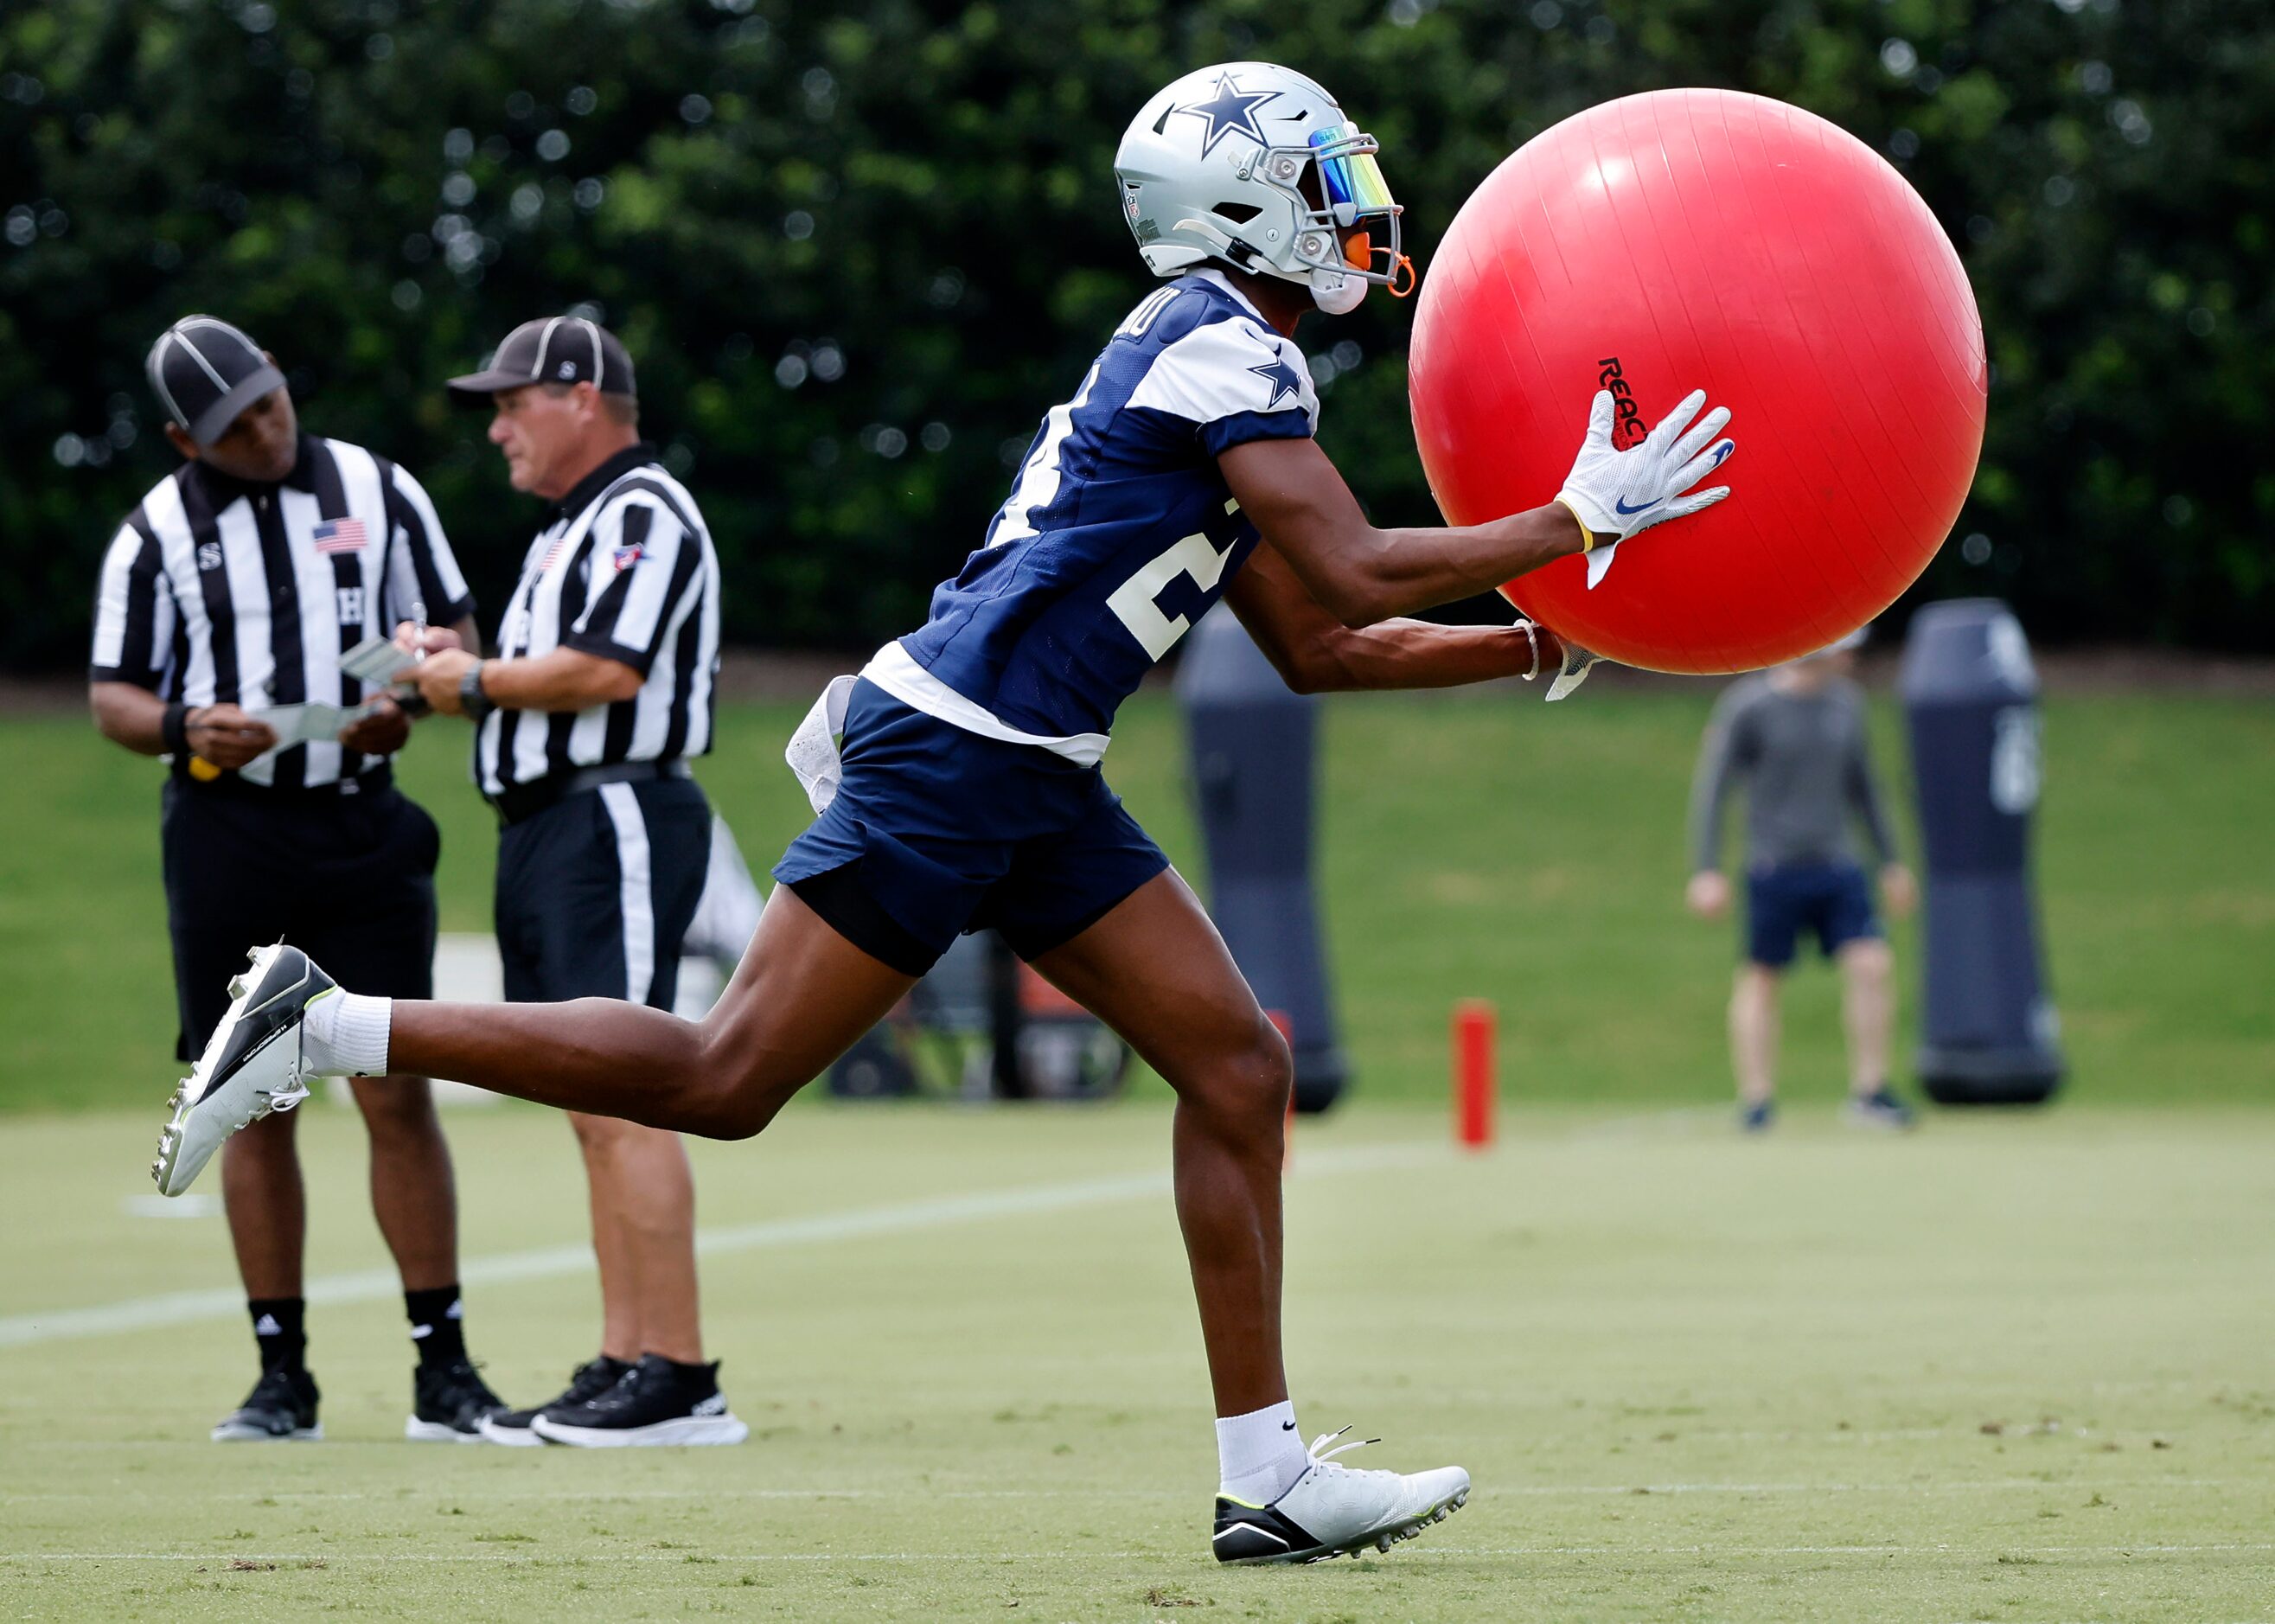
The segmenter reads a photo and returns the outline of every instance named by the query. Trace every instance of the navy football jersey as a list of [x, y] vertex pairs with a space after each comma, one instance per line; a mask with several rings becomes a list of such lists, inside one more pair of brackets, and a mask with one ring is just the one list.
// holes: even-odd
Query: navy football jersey
[[1042, 744], [1079, 761], [1096, 761], [1119, 704], [1218, 598], [1259, 540], [1258, 531], [1237, 510], [1213, 459], [1228, 447], [1259, 438], [1310, 436], [1317, 425], [1318, 397], [1299, 346], [1271, 328], [1218, 272], [1201, 271], [1160, 287], [1139, 304], [1107, 344], [1071, 400], [1050, 411], [981, 547], [933, 595], [926, 625], [883, 651], [865, 674], [905, 703], [972, 731]]

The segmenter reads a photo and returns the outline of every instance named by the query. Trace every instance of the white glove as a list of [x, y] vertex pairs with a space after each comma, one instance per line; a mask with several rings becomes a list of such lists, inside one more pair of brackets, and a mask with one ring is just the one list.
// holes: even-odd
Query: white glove
[[1562, 649], [1561, 668], [1546, 694], [1547, 702], [1560, 701], [1578, 688], [1602, 658], [1559, 635]]
[[1699, 511], [1731, 494], [1727, 485], [1696, 492], [1691, 488], [1732, 454], [1734, 442], [1714, 439], [1730, 419], [1729, 410], [1719, 407], [1699, 417], [1707, 396], [1701, 390], [1690, 393], [1636, 445], [1623, 452], [1614, 447], [1614, 401], [1609, 391], [1599, 391], [1592, 404], [1585, 441], [1557, 499], [1567, 506], [1595, 540], [1589, 549], [1588, 586], [1592, 589], [1607, 571], [1615, 545], [1652, 525]]

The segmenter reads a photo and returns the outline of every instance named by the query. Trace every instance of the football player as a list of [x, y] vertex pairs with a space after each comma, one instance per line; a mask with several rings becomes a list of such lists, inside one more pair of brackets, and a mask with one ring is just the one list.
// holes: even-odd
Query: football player
[[[1377, 529], [1312, 439], [1319, 403], [1294, 332], [1309, 312], [1349, 313], [1376, 286], [1402, 292], [1413, 277], [1374, 142], [1317, 83], [1281, 66], [1242, 62], [1187, 74], [1152, 98], [1130, 126], [1115, 158], [1120, 204], [1158, 287], [1135, 306], [1068, 400], [1050, 410], [981, 548], [934, 593], [927, 623], [831, 687], [791, 750], [819, 814], [773, 871], [780, 880], [733, 983], [703, 1023], [597, 999], [550, 1006], [450, 1006], [352, 994], [289, 945], [256, 951], [229, 1019], [178, 1097], [155, 1170], [162, 1189], [179, 1190], [236, 1126], [298, 1100], [313, 1075], [431, 1074], [554, 1106], [725, 1138], [752, 1135], [904, 994], [960, 932], [991, 925], [1047, 978], [1115, 1028], [1175, 1089], [1175, 1188], [1213, 1388], [1221, 1469], [1213, 1545], [1223, 1561], [1299, 1561], [1389, 1545], [1461, 1505], [1470, 1483], [1458, 1466], [1408, 1475], [1346, 1467], [1323, 1437], [1306, 1448], [1288, 1397], [1281, 1347], [1282, 1133], [1291, 1059], [1191, 892], [1107, 786], [1100, 769], [1117, 706], [1220, 597], [1296, 689], [1439, 687], [1587, 664], [1540, 627], [1446, 627], [1405, 617], [1715, 502], [1727, 487], [1696, 488], [1732, 448], [1695, 394], [1629, 450], [1612, 446], [1612, 397], [1598, 396], [1570, 477], [1538, 507], [1475, 527]], [[440, 684], [424, 697], [447, 712], [458, 698]]]

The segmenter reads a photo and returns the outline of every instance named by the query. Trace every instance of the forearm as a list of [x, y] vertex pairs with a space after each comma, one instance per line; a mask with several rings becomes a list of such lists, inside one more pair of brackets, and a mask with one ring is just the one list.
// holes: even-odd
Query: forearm
[[1375, 620], [1402, 616], [1500, 588], [1508, 582], [1561, 558], [1585, 551], [1590, 539], [1570, 510], [1560, 503], [1553, 503], [1475, 526], [1377, 530], [1354, 548]]
[[1693, 872], [1720, 867], [1723, 840], [1723, 812], [1730, 781], [1730, 765], [1727, 743], [1719, 736], [1711, 736], [1700, 760], [1694, 785], [1689, 820]]
[[481, 665], [483, 692], [499, 708], [572, 714], [627, 697], [639, 687], [639, 674], [616, 661], [568, 649], [556, 649], [547, 653], [527, 658], [487, 660]]
[[1894, 862], [1897, 856], [1889, 823], [1868, 767], [1853, 775], [1851, 794], [1852, 804], [1878, 863], [1883, 865]]
[[107, 738], [135, 752], [154, 757], [166, 753], [169, 747], [162, 730], [168, 703], [152, 692], [127, 682], [101, 682], [89, 684], [90, 708], [99, 731]]
[[1560, 558], [1585, 550], [1591, 540], [1571, 510], [1557, 502], [1475, 526], [1379, 529], [1372, 525], [1330, 461], [1309, 439], [1254, 441], [1233, 447], [1218, 457], [1219, 467], [1234, 498], [1300, 582], [1306, 596], [1346, 628], [1358, 629], [1488, 591]]
[[1328, 541], [1280, 548], [1313, 595], [1349, 629], [1370, 628], [1394, 618], [1485, 592], [1561, 558], [1583, 551], [1586, 534], [1567, 508], [1553, 503], [1483, 525], [1464, 527], [1379, 529], [1354, 525]]
[[1432, 689], [1558, 670], [1562, 648], [1553, 631], [1533, 626], [1531, 639], [1522, 626], [1448, 626], [1399, 617], [1326, 638], [1312, 668], [1311, 687], [1317, 691]]

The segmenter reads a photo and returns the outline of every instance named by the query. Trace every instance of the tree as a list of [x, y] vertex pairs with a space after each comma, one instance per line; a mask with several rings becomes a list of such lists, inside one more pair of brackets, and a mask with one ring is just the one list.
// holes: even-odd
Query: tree
[[[585, 303], [622, 334], [638, 361], [647, 422], [701, 498], [722, 548], [731, 637], [852, 648], [903, 631], [982, 531], [1043, 411], [1067, 393], [1145, 280], [1112, 200], [1110, 155], [1129, 113], [1172, 75], [1211, 60], [1266, 55], [1314, 73], [1381, 138], [1418, 263], [1478, 178], [1555, 119], [1614, 94], [1674, 84], [1717, 84], [1787, 98], [1836, 120], [1904, 168], [1961, 247], [1980, 297], [1996, 371], [1984, 471], [1956, 534], [1921, 591], [1997, 590], [2042, 634], [2275, 647], [2275, 572], [2265, 546], [2275, 477], [2261, 466], [2275, 337], [2268, 163], [2275, 147], [2275, 26], [2264, 4], [2192, 0], [2120, 8], [2111, 0], [1532, 0], [1166, 4], [1157, 0], [852, 1], [823, 9], [777, 0], [52, 0], [0, 18], [0, 660], [19, 668], [79, 659], [96, 562], [119, 517], [170, 464], [139, 361], [168, 321], [200, 308], [236, 319], [280, 354], [311, 427], [383, 449], [427, 480], [489, 607], [501, 604], [536, 513], [506, 489], [476, 413], [450, 406], [439, 388], [525, 317]], [[1378, 298], [1353, 321], [1304, 334], [1328, 400], [1322, 437], [1384, 518], [1430, 517], [1403, 408], [1405, 308]]]

